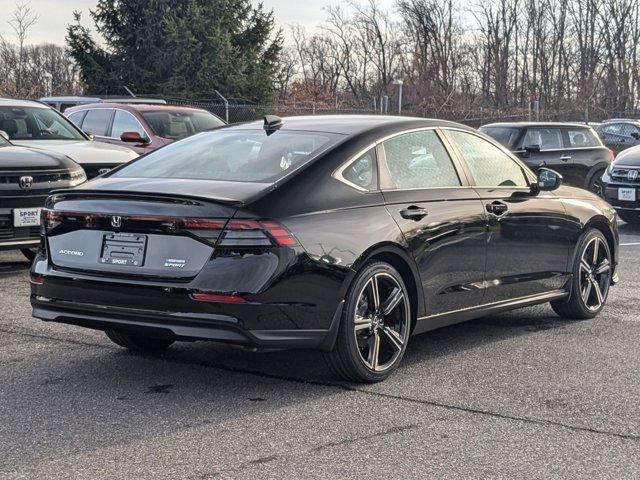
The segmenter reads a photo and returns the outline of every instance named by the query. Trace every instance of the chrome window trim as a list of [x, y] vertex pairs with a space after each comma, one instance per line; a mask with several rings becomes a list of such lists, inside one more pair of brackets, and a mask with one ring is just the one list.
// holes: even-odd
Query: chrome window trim
[[[530, 179], [528, 168], [507, 148], [487, 135], [480, 132], [475, 131], [453, 126], [432, 126], [428, 127], [418, 127], [393, 133], [385, 136], [373, 142], [350, 157], [338, 167], [334, 171], [331, 176], [338, 181], [363, 193], [415, 191], [420, 190], [463, 189], [483, 188], [484, 189], [518, 189], [527, 190], [531, 187], [503, 186], [489, 186], [467, 185], [436, 187], [411, 188], [399, 189], [382, 189], [368, 190], [353, 183], [344, 178], [342, 174], [352, 163], [369, 150], [374, 148], [388, 140], [398, 136], [410, 133], [432, 130], [453, 130], [468, 133], [476, 136], [488, 142], [496, 147], [514, 161], [522, 168], [524, 165], [525, 178], [530, 181], [535, 182], [535, 177]], [[451, 159], [457, 174], [459, 175], [455, 162]], [[443, 145], [449, 155], [452, 154], [443, 142]]]

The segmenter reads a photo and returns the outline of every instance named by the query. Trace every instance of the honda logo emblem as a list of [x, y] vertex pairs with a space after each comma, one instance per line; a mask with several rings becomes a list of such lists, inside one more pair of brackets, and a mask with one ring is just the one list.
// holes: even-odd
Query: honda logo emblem
[[27, 189], [32, 187], [33, 183], [33, 177], [29, 176], [23, 176], [19, 178], [19, 187], [22, 189]]
[[627, 175], [628, 180], [630, 181], [634, 181], [637, 179], [638, 175], [638, 170], [628, 170]]
[[111, 219], [111, 226], [115, 228], [117, 228], [121, 227], [122, 223], [122, 217], [120, 216], [112, 216]]

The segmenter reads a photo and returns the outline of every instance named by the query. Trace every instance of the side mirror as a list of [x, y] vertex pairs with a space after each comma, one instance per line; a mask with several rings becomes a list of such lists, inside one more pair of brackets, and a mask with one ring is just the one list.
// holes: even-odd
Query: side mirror
[[535, 153], [535, 154], [540, 153], [541, 149], [540, 145], [528, 145], [530, 146], [525, 146], [524, 149], [526, 152], [530, 154]]
[[537, 178], [537, 183], [533, 187], [534, 190], [538, 191], [551, 191], [555, 190], [561, 186], [563, 179], [562, 175], [553, 170], [546, 168], [539, 168]]
[[10, 140], [10, 138], [7, 132], [3, 130], [0, 130], [0, 137], [1, 137], [8, 141]]
[[138, 132], [132, 131], [126, 131], [128, 132], [123, 132], [120, 137], [121, 141], [125, 142], [136, 143], [142, 143], [144, 144], [149, 143], [147, 139], [143, 138]]

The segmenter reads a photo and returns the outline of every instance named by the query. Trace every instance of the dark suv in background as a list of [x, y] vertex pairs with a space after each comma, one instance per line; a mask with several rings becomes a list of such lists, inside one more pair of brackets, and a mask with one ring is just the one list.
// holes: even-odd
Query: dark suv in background
[[640, 121], [633, 119], [611, 119], [604, 122], [599, 125], [596, 130], [602, 141], [607, 147], [613, 150], [616, 154], [626, 149], [640, 144]]
[[189, 107], [151, 104], [95, 103], [66, 109], [64, 115], [87, 134], [92, 135], [96, 141], [119, 145], [128, 147], [141, 154], [154, 150], [172, 142], [200, 132], [223, 126], [225, 122], [215, 115], [206, 110]]
[[541, 167], [547, 167], [560, 173], [564, 179], [564, 183], [596, 192], [602, 194], [602, 176], [614, 158], [613, 152], [604, 145], [596, 133], [589, 125], [577, 124], [542, 122], [516, 122], [514, 123], [497, 123], [484, 125], [479, 130], [495, 139], [513, 152], [531, 168], [535, 170]]
[[64, 155], [37, 149], [31, 149], [13, 145], [0, 134], [0, 250], [20, 249], [28, 259], [33, 259], [36, 247], [40, 244], [40, 212], [51, 190], [59, 188], [68, 188], [78, 185], [86, 180], [85, 172], [80, 166]]

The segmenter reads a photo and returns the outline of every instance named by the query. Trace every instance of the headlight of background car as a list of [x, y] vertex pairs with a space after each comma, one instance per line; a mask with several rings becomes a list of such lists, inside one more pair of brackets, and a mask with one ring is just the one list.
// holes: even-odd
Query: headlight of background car
[[87, 179], [86, 174], [83, 169], [78, 169], [80, 170], [72, 171], [71, 174], [70, 185], [75, 186], [84, 183]]

